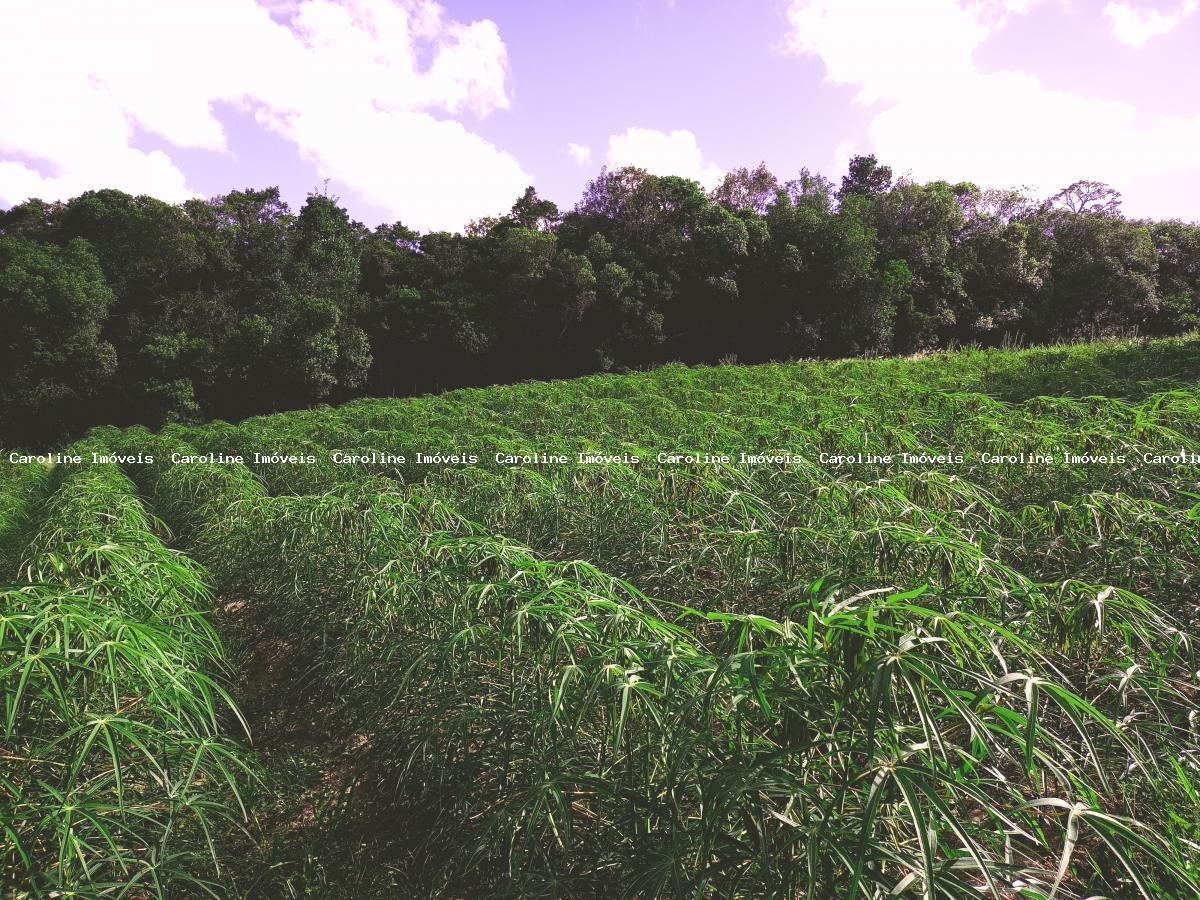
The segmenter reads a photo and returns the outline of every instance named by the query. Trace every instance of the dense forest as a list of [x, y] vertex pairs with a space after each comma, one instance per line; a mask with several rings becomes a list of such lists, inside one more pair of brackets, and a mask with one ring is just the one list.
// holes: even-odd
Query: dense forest
[[94, 190], [62, 204], [32, 200], [0, 213], [0, 444], [44, 444], [100, 423], [122, 424], [225, 419], [366, 395], [404, 395], [457, 386], [637, 369], [670, 360], [704, 362], [899, 354], [962, 344], [1049, 341], [1138, 330], [1141, 334], [1175, 334], [1200, 326], [1200, 224], [1126, 219], [1117, 192], [1098, 182], [1079, 181], [1048, 200], [940, 181], [923, 184], [898, 177], [873, 157], [856, 157], [839, 185], [807, 171], [784, 183], [762, 166], [731, 172], [712, 193], [686, 178], [654, 176], [634, 167], [601, 172], [569, 213], [528, 189], [506, 215], [472, 222], [462, 234], [416, 232], [397, 222], [370, 230], [351, 220], [335, 198], [315, 192], [295, 214], [272, 187], [175, 205], [114, 190]]

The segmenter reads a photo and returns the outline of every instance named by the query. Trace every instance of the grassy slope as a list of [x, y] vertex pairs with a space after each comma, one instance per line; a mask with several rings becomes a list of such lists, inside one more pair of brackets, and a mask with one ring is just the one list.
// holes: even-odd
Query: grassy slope
[[[1195, 634], [1200, 494], [1194, 473], [1102, 468], [1068, 472], [968, 465], [952, 469], [623, 466], [508, 470], [487, 464], [492, 450], [789, 450], [801, 452], [1009, 446], [1137, 451], [1200, 445], [1200, 338], [1019, 351], [970, 351], [918, 359], [684, 369], [482, 389], [269, 416], [241, 424], [95, 433], [96, 444], [129, 452], [153, 446], [161, 462], [127, 471], [189, 552], [209, 567], [241, 659], [237, 691], [278, 789], [257, 802], [257, 848], [223, 872], [225, 889], [240, 896], [529, 891], [626, 889], [729, 892], [854, 877], [885, 886], [926, 864], [914, 814], [941, 824], [936, 858], [966, 835], [983, 856], [1001, 852], [984, 810], [1045, 831], [1016, 854], [1050, 889], [1068, 818], [1055, 807], [1020, 810], [1022, 799], [1045, 796], [1089, 803], [1066, 887], [1132, 891], [1121, 860], [1146, 866], [1148, 891], [1169, 897], [1173, 877], [1151, 858], [1184, 859], [1197, 836], [1195, 737], [1186, 727], [1197, 668], [1178, 638]], [[971, 688], [971, 670], [994, 681], [1025, 668], [1048, 679], [1033, 726], [1023, 683], [992, 694], [985, 754], [1010, 785], [951, 768], [927, 745], [917, 766], [883, 782], [876, 806], [867, 760], [935, 734], [934, 749], [957, 744], [964, 718], [953, 691]], [[482, 467], [170, 467], [161, 458], [169, 450], [324, 452], [331, 448], [483, 452]], [[582, 647], [598, 662], [617, 649], [652, 669], [683, 651], [692, 662], [626, 715], [619, 697], [581, 690], [557, 701], [590, 725], [563, 733], [545, 698], [570, 681], [568, 659]], [[855, 770], [864, 777], [805, 848], [793, 847], [789, 819]], [[909, 638], [943, 639], [879, 693], [867, 676]], [[715, 719], [698, 723], [689, 712], [698, 687], [689, 672], [723, 671], [709, 697]], [[1112, 812], [1148, 820], [1159, 837], [1139, 850], [1123, 826], [1098, 817]], [[586, 799], [569, 800], [595, 757], [622, 746]], [[926, 616], [984, 616], [960, 635], [928, 630]], [[548, 804], [529, 788], [549, 765], [568, 794]], [[461, 654], [446, 652], [473, 617], [493, 629]], [[857, 844], [869, 860], [864, 871], [840, 870], [836, 847]], [[528, 678], [498, 686], [493, 661], [510, 655]], [[810, 622], [802, 646], [770, 630], [772, 621]], [[498, 730], [504, 742], [445, 743], [445, 734]], [[627, 820], [630, 778], [645, 782], [645, 810]], [[504, 770], [509, 780], [500, 804], [477, 773]], [[738, 860], [701, 877], [686, 859]], [[738, 734], [743, 756], [710, 744], [716, 734]], [[815, 755], [791, 731], [830, 735]], [[716, 784], [719, 810], [688, 804]], [[747, 682], [733, 659], [754, 660], [760, 676]], [[430, 676], [413, 678], [411, 659], [428, 657]], [[1004, 622], [1012, 638], [999, 638], [986, 622]], [[707, 613], [699, 626], [676, 602]], [[514, 753], [514, 742], [554, 755]], [[766, 614], [761, 624], [726, 612]], [[1109, 726], [1130, 716], [1127, 736]]]
[[[700, 473], [618, 465], [591, 471], [488, 470], [488, 451], [668, 448], [841, 450], [968, 446], [1056, 446], [1083, 435], [1079, 450], [1166, 448], [1200, 440], [1195, 390], [1200, 378], [1200, 342], [1193, 338], [1144, 344], [1114, 343], [1021, 351], [974, 351], [917, 359], [690, 369], [670, 367], [651, 373], [455, 392], [431, 398], [361, 401], [337, 409], [264, 417], [234, 430], [219, 424], [174, 432], [208, 451], [364, 448], [484, 451], [484, 466], [458, 471], [415, 466], [383, 467], [382, 473], [409, 483], [404, 495], [443, 503], [480, 523], [486, 533], [510, 535], [554, 559], [587, 559], [655, 594], [710, 609], [747, 609], [782, 616], [818, 575], [828, 584], [870, 589], [892, 583], [931, 584], [945, 593], [945, 606], [1016, 594], [1035, 616], [1027, 624], [1066, 679], [1081, 677], [1079, 647], [1090, 643], [1086, 606], [1111, 583], [1146, 594], [1193, 622], [1192, 593], [1198, 556], [1192, 521], [1199, 496], [1189, 475], [1100, 470], [1063, 474], [970, 467], [956, 473], [905, 474], [883, 467], [830, 479], [813, 472]], [[260, 467], [255, 473], [279, 493], [302, 495], [360, 483], [362, 471], [319, 466], [300, 470]], [[1153, 639], [1154, 623], [1113, 607], [1122, 640]], [[1083, 690], [1107, 695], [1106, 676]], [[889, 544], [883, 555], [868, 548], [881, 539]], [[1101, 666], [1086, 648], [1084, 668]], [[1050, 401], [1044, 396], [1104, 399]]]
[[[668, 366], [643, 374], [594, 376], [565, 381], [460, 389], [429, 397], [357, 400], [338, 408], [337, 416], [369, 424], [373, 413], [395, 420], [406, 416], [434, 432], [441, 417], [458, 426], [466, 414], [490, 425], [532, 424], [522, 416], [531, 401], [553, 409], [570, 397], [597, 401], [653, 395], [678, 396], [679, 389], [694, 408], [717, 410], [740, 408], [742, 397], [722, 391], [730, 385], [755, 385], [837, 396], [865, 393], [884, 395], [892, 391], [979, 393], [1010, 404], [1044, 396], [1078, 397], [1101, 396], [1137, 400], [1157, 392], [1193, 388], [1200, 382], [1200, 336], [1142, 342], [1115, 341], [1043, 347], [1025, 350], [965, 350], [909, 359], [818, 361], [755, 366], [693, 367]], [[248, 420], [263, 429], [291, 433], [295, 423], [319, 422], [329, 415], [319, 412], [285, 413]], [[571, 426], [548, 417], [540, 421], [550, 433]]]

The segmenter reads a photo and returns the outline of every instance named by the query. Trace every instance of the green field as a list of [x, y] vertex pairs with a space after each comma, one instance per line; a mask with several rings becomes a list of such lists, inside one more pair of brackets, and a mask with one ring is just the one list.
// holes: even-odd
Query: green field
[[[1200, 896], [1200, 465], [1176, 459], [1200, 452], [1200, 337], [881, 360], [687, 368], [378, 400], [206, 426], [96, 430], [69, 449], [83, 464], [0, 463], [0, 893], [83, 896], [1087, 897]], [[501, 465], [495, 454], [565, 454], [567, 463]], [[731, 462], [657, 462], [661, 453], [730, 454]], [[332, 453], [404, 456], [404, 462], [337, 464]], [[310, 457], [312, 462], [256, 464], [254, 454]], [[989, 460], [1019, 454], [1053, 456], [1053, 463]], [[577, 453], [639, 460], [579, 464]], [[417, 453], [478, 459], [419, 463]], [[740, 453], [787, 457], [743, 465]], [[962, 458], [903, 462], [900, 453]], [[93, 465], [92, 452], [125, 458]]]

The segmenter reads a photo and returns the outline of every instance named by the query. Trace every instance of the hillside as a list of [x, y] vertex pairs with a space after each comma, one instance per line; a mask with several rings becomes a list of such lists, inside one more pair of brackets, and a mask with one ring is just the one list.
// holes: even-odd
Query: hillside
[[0, 883], [5, 890], [70, 888], [85, 897], [133, 884], [132, 896], [430, 896], [702, 896], [1175, 897], [1200, 895], [1200, 734], [1197, 730], [1200, 543], [1200, 336], [886, 359], [689, 368], [471, 389], [161, 430], [101, 428], [61, 451], [82, 462], [0, 462], [0, 661], [5, 767], [0, 780]]
[[691, 364], [914, 354], [964, 345], [1046, 344], [1115, 335], [1176, 336], [1200, 327], [1200, 225], [1125, 217], [1117, 190], [1097, 182], [1077, 181], [1045, 200], [965, 182], [915, 182], [869, 156], [857, 156], [839, 185], [805, 169], [798, 180], [780, 180], [764, 166], [733, 171], [712, 191], [689, 179], [628, 166], [601, 170], [569, 211], [527, 189], [504, 215], [476, 220], [461, 233], [417, 232], [397, 221], [369, 230], [351, 219], [336, 197], [314, 193], [294, 212], [276, 188], [249, 189], [173, 204], [112, 189], [91, 190], [63, 202], [29, 201], [0, 212], [0, 445], [34, 447], [74, 440], [92, 426], [231, 420], [365, 397], [407, 396], [454, 388], [639, 370], [676, 360]]

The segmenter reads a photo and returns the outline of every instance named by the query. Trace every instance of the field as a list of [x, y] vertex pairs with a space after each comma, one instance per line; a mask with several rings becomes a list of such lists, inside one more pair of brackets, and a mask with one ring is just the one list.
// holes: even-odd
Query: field
[[[379, 400], [207, 426], [96, 430], [64, 452], [122, 456], [101, 464], [0, 463], [0, 761], [0, 883], [5, 893], [82, 896], [177, 896], [1182, 897], [1200, 896], [1200, 603], [1200, 465], [1173, 460], [1200, 452], [1200, 337], [867, 361], [689, 368]], [[566, 454], [565, 463], [501, 465], [496, 454]], [[331, 453], [404, 455], [405, 461], [336, 465]], [[657, 462], [662, 452], [731, 455], [731, 462]], [[416, 453], [478, 457], [478, 462], [417, 462]], [[256, 464], [254, 455], [310, 456], [312, 462]], [[741, 452], [787, 458], [741, 464]], [[963, 458], [904, 462], [903, 453]], [[1064, 452], [1105, 458], [1063, 464]], [[616, 459], [581, 465], [579, 452]]]

